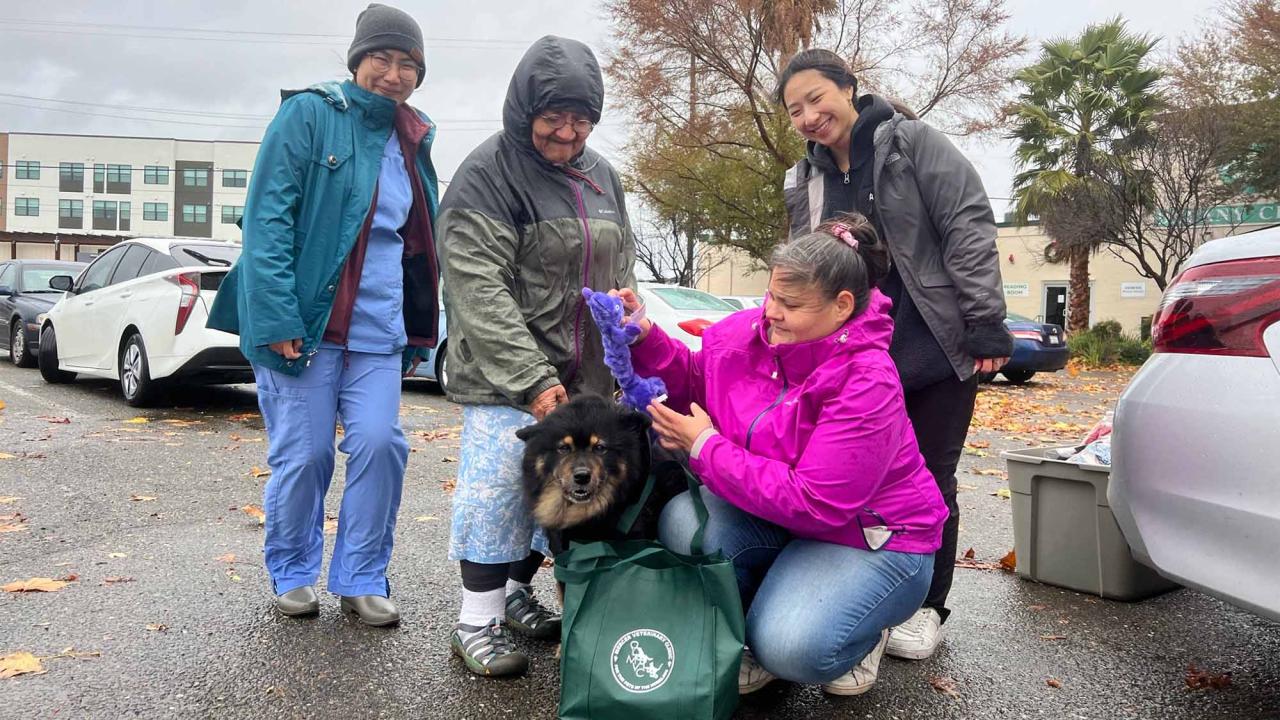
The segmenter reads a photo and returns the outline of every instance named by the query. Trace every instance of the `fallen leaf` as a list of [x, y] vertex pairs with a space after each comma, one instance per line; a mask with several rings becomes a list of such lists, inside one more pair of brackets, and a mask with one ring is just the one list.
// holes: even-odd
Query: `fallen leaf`
[[975, 558], [975, 552], [974, 548], [970, 547], [964, 552], [963, 557], [964, 559], [971, 560]]
[[1051, 677], [1046, 680], [1047, 685], [1056, 689], [1063, 687], [1063, 683], [1059, 680], [1055, 678]]
[[6, 515], [0, 515], [0, 533], [16, 532], [25, 531], [28, 529], [26, 525], [27, 519], [22, 513], [13, 513]]
[[146, 630], [150, 631], [161, 632], [166, 632], [169, 628], [168, 626], [163, 624], [157, 623], [150, 623], [145, 626]]
[[265, 514], [262, 509], [254, 505], [246, 505], [241, 508], [243, 512], [257, 520], [259, 525], [265, 525]]
[[1041, 640], [1049, 641], [1053, 641], [1064, 640], [1068, 638], [1063, 635], [1057, 635], [1047, 634], [1039, 636]]
[[215, 558], [215, 561], [219, 562], [228, 563], [236, 563], [236, 555], [233, 553], [228, 553]]
[[136, 502], [145, 502], [154, 501], [158, 498], [155, 496], [132, 495], [130, 499]]
[[30, 592], [56, 592], [64, 588], [73, 581], [57, 580], [45, 577], [37, 577], [22, 581], [15, 581], [0, 587], [5, 592], [13, 593]]
[[37, 416], [37, 419], [42, 419], [51, 424], [68, 424], [71, 422], [69, 418], [56, 416]]
[[108, 558], [116, 559], [127, 558], [129, 554], [120, 552], [113, 552], [108, 554]]
[[259, 419], [260, 415], [257, 413], [242, 413], [230, 415], [228, 419], [232, 421], [239, 422], [250, 420]]
[[420, 522], [424, 522], [433, 521], [439, 519], [434, 516], [428, 515], [419, 516], [415, 517], [415, 521]]
[[39, 659], [30, 652], [19, 651], [0, 657], [0, 679], [5, 679], [25, 674], [43, 674], [47, 672], [42, 666]]
[[994, 492], [989, 494], [1007, 500], [1011, 499], [1011, 491], [1007, 488], [999, 488]]
[[968, 484], [963, 484], [957, 483], [957, 491], [968, 491], [977, 490], [978, 488], [977, 486]]
[[1042, 604], [1035, 604], [1028, 606], [1028, 609], [1034, 611], [1040, 611], [1044, 610], [1048, 607]]
[[14, 503], [22, 498], [16, 496], [0, 496], [0, 505], [6, 504], [10, 504]]
[[268, 469], [262, 469], [254, 465], [249, 472], [252, 477], [257, 478], [266, 477], [271, 475], [271, 471]]
[[977, 475], [995, 477], [1006, 478], [1007, 474], [1005, 471], [996, 469], [974, 469], [969, 472]]
[[110, 585], [134, 582], [134, 578], [127, 576], [114, 576], [104, 578], [103, 583], [105, 585]]
[[323, 534], [328, 535], [333, 535], [337, 533], [338, 525], [338, 518], [328, 518], [324, 521], [323, 528]]
[[971, 441], [966, 444], [970, 447], [978, 449], [985, 449], [990, 447], [990, 441]]
[[1198, 669], [1194, 664], [1190, 664], [1187, 668], [1185, 679], [1186, 686], [1190, 690], [1223, 689], [1230, 686], [1232, 682], [1232, 673], [1215, 673]]
[[446, 456], [442, 458], [442, 463], [455, 463], [458, 461], [456, 457]]
[[0, 452], [0, 460], [14, 459], [18, 456], [8, 453]]
[[145, 424], [151, 421], [145, 417], [137, 416], [123, 421], [126, 424]]
[[1014, 572], [1016, 569], [1016, 555], [1014, 550], [1010, 550], [1005, 556], [1000, 559], [999, 563], [1002, 569], [1008, 572]]
[[203, 420], [166, 419], [165, 419], [163, 422], [176, 427], [189, 427], [204, 424]]
[[939, 693], [954, 699], [958, 699], [961, 697], [956, 688], [956, 682], [952, 679], [948, 677], [933, 677], [928, 680], [933, 689]]

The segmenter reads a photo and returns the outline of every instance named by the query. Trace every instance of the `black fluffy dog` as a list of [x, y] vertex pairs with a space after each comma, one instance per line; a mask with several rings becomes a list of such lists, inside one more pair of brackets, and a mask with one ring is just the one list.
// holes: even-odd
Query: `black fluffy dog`
[[[568, 548], [570, 543], [656, 537], [658, 516], [666, 502], [688, 487], [681, 464], [663, 450], [651, 451], [648, 434], [651, 421], [646, 415], [623, 407], [598, 395], [582, 394], [548, 414], [542, 421], [517, 431], [517, 437], [526, 443], [523, 459], [523, 477], [536, 521], [546, 530], [551, 551], [555, 555]], [[646, 479], [652, 471], [658, 479], [631, 531], [625, 534], [616, 529], [621, 517], [640, 498]]]

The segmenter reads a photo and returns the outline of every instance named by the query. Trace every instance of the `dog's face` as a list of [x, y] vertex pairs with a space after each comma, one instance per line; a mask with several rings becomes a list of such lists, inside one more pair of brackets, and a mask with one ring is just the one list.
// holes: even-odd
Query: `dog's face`
[[526, 443], [523, 465], [526, 487], [531, 497], [535, 519], [546, 529], [565, 529], [605, 515], [626, 497], [635, 483], [643, 481], [648, 472], [648, 441], [646, 433], [650, 423], [647, 416], [621, 407], [597, 395], [580, 395], [550, 413], [539, 423], [522, 429], [515, 434]]

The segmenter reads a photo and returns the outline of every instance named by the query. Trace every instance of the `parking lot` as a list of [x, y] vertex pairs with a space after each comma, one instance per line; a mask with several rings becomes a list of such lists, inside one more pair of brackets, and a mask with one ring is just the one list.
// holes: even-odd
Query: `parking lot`
[[[139, 411], [122, 403], [117, 383], [92, 380], [57, 386], [43, 384], [37, 371], [0, 368], [0, 584], [36, 577], [70, 580], [56, 592], [0, 593], [0, 655], [24, 651], [39, 657], [44, 672], [0, 680], [0, 701], [7, 717], [435, 718], [554, 717], [559, 674], [550, 644], [532, 644], [533, 667], [527, 678], [489, 682], [474, 677], [449, 655], [446, 639], [457, 607], [456, 567], [445, 559], [451, 483], [457, 461], [460, 414], [427, 380], [406, 382], [401, 417], [412, 448], [390, 579], [405, 622], [393, 630], [369, 629], [338, 614], [336, 599], [326, 597], [318, 620], [286, 620], [274, 614], [261, 558], [261, 532], [255, 515], [266, 476], [266, 443], [252, 385], [175, 391], [158, 409]], [[1115, 402], [1127, 372], [1040, 375], [1026, 386], [984, 385], [970, 445], [961, 462], [962, 551], [972, 548], [975, 567], [957, 570], [948, 639], [933, 660], [912, 664], [886, 658], [877, 686], [862, 698], [831, 698], [814, 688], [777, 683], [742, 701], [740, 718], [1280, 718], [1280, 634], [1274, 624], [1185, 589], [1132, 605], [1027, 582], [991, 566], [1013, 547], [1009, 502], [997, 492], [1005, 486], [1001, 450], [1075, 441]], [[1226, 687], [1194, 690], [1187, 683], [1189, 666], [1215, 679]], [[550, 575], [542, 572], [537, 582], [549, 593]], [[339, 481], [328, 496], [336, 514]]]

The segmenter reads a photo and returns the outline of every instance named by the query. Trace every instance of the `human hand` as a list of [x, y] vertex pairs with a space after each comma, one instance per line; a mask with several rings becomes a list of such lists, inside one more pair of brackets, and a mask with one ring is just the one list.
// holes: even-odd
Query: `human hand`
[[715, 426], [708, 415], [697, 403], [692, 403], [690, 407], [691, 415], [685, 415], [671, 409], [655, 400], [647, 408], [653, 420], [652, 428], [658, 433], [661, 446], [667, 449], [691, 452], [694, 444], [704, 431]]
[[568, 401], [567, 393], [562, 385], [556, 385], [540, 393], [529, 406], [529, 411], [539, 423], [558, 405]]
[[[643, 310], [643, 304], [640, 299], [631, 288], [624, 288], [620, 290], [610, 290], [609, 294], [622, 300], [624, 313], [623, 324], [631, 323], [633, 315]], [[637, 323], [641, 331], [634, 342], [638, 342], [644, 339], [652, 328], [652, 321], [642, 316]]]
[[289, 360], [297, 359], [301, 357], [302, 338], [296, 338], [295, 339], [282, 341], [270, 344], [269, 349]]
[[993, 373], [998, 371], [1009, 361], [1010, 357], [999, 357], [997, 358], [981, 358], [975, 359], [974, 369], [975, 373]]

